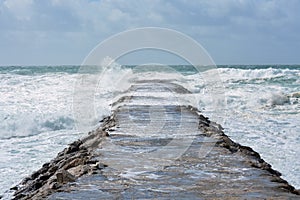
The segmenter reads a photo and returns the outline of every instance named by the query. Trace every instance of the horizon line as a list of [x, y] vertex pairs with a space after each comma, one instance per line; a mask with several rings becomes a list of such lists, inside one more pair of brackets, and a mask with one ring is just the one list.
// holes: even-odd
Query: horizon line
[[[53, 66], [51, 67], [68, 66], [84, 66], [81, 64], [40, 64], [42, 65], [34, 64], [27, 64], [23, 65], [19, 64], [14, 64], [4, 65], [0, 64], [0, 67], [48, 67]], [[290, 65], [288, 66], [295, 65], [300, 65], [300, 63], [280, 63], [274, 64], [263, 63], [259, 64], [215, 64], [215, 66], [230, 66], [228, 65], [235, 66], [269, 66], [267, 65], [273, 66], [271, 65], [275, 66]], [[193, 64], [162, 64], [160, 65], [178, 66], [189, 66]], [[122, 66], [136, 66], [141, 65], [143, 64], [119, 64]], [[153, 64], [149, 63], [149, 65], [155, 65], [155, 63]], [[198, 65], [196, 66], [200, 66], [202, 65]]]

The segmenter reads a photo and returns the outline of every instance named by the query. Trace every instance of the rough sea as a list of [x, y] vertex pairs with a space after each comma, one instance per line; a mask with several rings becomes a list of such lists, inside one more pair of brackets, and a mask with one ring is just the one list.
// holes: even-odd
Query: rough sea
[[[229, 135], [233, 140], [243, 145], [249, 146], [261, 154], [262, 158], [283, 174], [283, 178], [295, 187], [300, 188], [300, 79], [300, 65], [222, 65], [216, 69], [204, 70], [200, 73], [203, 78], [209, 73], [214, 73], [218, 74], [224, 90], [226, 106], [215, 110], [210, 107], [211, 97], [207, 94], [205, 82], [188, 66], [175, 66], [184, 76], [184, 80], [175, 80], [181, 84], [189, 85], [193, 93], [199, 93], [201, 97], [198, 102], [185, 102], [196, 107], [212, 120], [221, 124], [224, 128], [225, 134]], [[79, 77], [89, 72], [78, 72], [80, 66], [1, 66], [0, 72], [0, 195], [19, 182], [25, 177], [40, 168], [42, 164], [49, 161], [53, 158], [71, 142], [88, 134], [77, 130], [73, 109], [74, 86]], [[101, 119], [110, 114], [110, 105], [117, 93], [123, 89], [110, 87], [117, 77], [130, 73], [134, 66], [121, 66], [109, 72], [111, 77], [106, 77], [94, 95], [95, 111], [92, 127], [97, 127]], [[167, 77], [172, 77], [172, 72], [168, 72]]]

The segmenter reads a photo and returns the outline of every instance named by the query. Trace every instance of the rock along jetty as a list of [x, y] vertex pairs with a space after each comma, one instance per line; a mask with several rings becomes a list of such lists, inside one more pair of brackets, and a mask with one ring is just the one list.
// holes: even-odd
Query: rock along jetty
[[114, 109], [111, 116], [104, 118], [100, 127], [88, 133], [85, 138], [75, 141], [61, 152], [55, 158], [10, 190], [14, 190], [14, 199], [281, 199], [300, 199], [299, 191], [282, 179], [280, 173], [274, 169], [260, 157], [260, 155], [249, 147], [240, 145], [225, 135], [221, 126], [205, 117], [195, 107], [182, 105], [174, 99], [191, 94], [188, 90], [179, 85], [167, 80], [162, 81], [158, 80], [146, 81], [138, 81], [112, 105]]

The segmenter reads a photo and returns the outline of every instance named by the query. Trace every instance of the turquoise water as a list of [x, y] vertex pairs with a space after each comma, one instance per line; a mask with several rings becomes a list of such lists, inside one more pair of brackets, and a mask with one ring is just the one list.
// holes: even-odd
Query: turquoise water
[[[214, 82], [207, 83], [192, 66], [173, 66], [170, 72], [159, 71], [163, 78], [172, 78], [178, 83], [184, 86], [188, 85], [192, 92], [202, 94], [198, 102], [188, 101], [184, 104], [192, 104], [212, 119], [220, 123], [224, 126], [226, 134], [236, 141], [244, 145], [250, 146], [260, 153], [265, 160], [273, 165], [273, 167], [283, 173], [283, 177], [296, 187], [300, 189], [300, 162], [298, 158], [300, 151], [300, 100], [297, 95], [300, 91], [300, 65], [221, 65], [216, 69], [202, 68], [201, 76], [205, 78], [210, 73], [217, 74], [219, 78], [214, 81], [221, 81], [225, 104], [217, 109], [211, 107], [212, 96], [209, 90], [214, 87]], [[50, 160], [70, 142], [85, 135], [85, 133], [77, 130], [73, 109], [74, 85], [82, 75], [91, 74], [98, 70], [92, 67], [87, 71], [82, 71], [79, 66], [5, 66], [0, 68], [0, 156], [1, 160], [0, 167], [0, 194], [40, 167], [44, 163]], [[110, 104], [118, 94], [128, 87], [130, 83], [123, 88], [112, 87], [116, 80], [121, 81], [126, 80], [125, 76], [130, 76], [136, 66], [119, 66], [102, 79], [102, 83], [98, 86], [94, 96], [95, 112], [91, 127], [96, 127], [102, 117], [110, 114]], [[183, 79], [178, 79], [177, 73], [183, 75]], [[153, 69], [149, 74], [154, 73]]]

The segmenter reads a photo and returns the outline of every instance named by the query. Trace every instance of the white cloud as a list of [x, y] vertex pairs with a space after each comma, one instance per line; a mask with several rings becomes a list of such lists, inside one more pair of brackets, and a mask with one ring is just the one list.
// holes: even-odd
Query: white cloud
[[128, 15], [118, 9], [112, 9], [108, 17], [109, 20], [113, 22], [116, 22], [126, 18], [127, 16]]
[[3, 3], [3, 4], [8, 10], [10, 12], [19, 20], [30, 20], [32, 16], [32, 8], [33, 0], [5, 0]]
[[[289, 37], [299, 41], [300, 22], [300, 1], [294, 0], [204, 0], [193, 1], [187, 0], [132, 0], [128, 1], [120, 0], [51, 0], [47, 1], [37, 0], [0, 0], [0, 36], [5, 34], [7, 39], [15, 31], [20, 38], [15, 41], [19, 41], [29, 35], [40, 34], [30, 38], [37, 44], [41, 44], [41, 48], [47, 47], [51, 43], [59, 43], [63, 37], [66, 44], [69, 44], [71, 50], [73, 43], [82, 44], [81, 48], [92, 48], [90, 44], [95, 44], [99, 42], [112, 34], [131, 28], [146, 26], [157, 26], [176, 29], [185, 33], [199, 40], [201, 39], [206, 41], [227, 39], [231, 37], [233, 45], [239, 45], [235, 40], [241, 41], [250, 39], [254, 45], [257, 39], [270, 40], [271, 33], [273, 38], [281, 38], [283, 42]], [[18, 48], [19, 43], [10, 40], [11, 44]], [[0, 43], [5, 38], [0, 37]], [[0, 53], [5, 50], [0, 47]], [[64, 48], [68, 51], [68, 45]]]
[[[209, 25], [213, 26], [223, 24], [237, 23], [239, 26], [242, 21], [256, 21], [257, 24], [269, 22], [273, 23], [281, 21], [286, 23], [285, 18], [291, 20], [289, 16], [296, 12], [294, 8], [299, 6], [300, 2], [291, 0], [287, 1], [278, 0], [266, 1], [232, 0], [206, 0], [198, 1], [180, 0], [173, 1], [153, 0], [137, 1], [139, 0], [125, 1], [120, 0], [110, 1], [106, 0], [96, 1], [72, 0], [51, 0], [49, 4], [48, 1], [26, 0], [5, 0], [1, 7], [12, 13], [17, 20], [27, 20], [29, 29], [35, 24], [35, 29], [43, 29], [48, 22], [49, 28], [66, 28], [58, 26], [51, 26], [51, 23], [60, 23], [60, 21], [69, 20], [65, 23], [78, 23], [82, 28], [101, 31], [98, 27], [115, 27], [125, 28], [129, 25], [141, 26], [154, 25], [172, 26], [180, 24], [186, 25], [190, 24], [198, 26], [205, 25]], [[44, 24], [40, 22], [42, 19], [46, 20]]]

